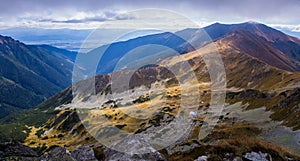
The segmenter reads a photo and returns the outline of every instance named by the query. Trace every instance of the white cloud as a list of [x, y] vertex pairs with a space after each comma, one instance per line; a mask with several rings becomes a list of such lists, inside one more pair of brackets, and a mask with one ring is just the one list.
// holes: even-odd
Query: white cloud
[[269, 26], [280, 29], [285, 30], [289, 30], [295, 32], [300, 32], [300, 24], [296, 25], [292, 25], [282, 24], [269, 24]]
[[38, 14], [28, 12], [21, 16], [17, 17], [9, 17], [2, 21], [4, 22], [0, 22], [0, 28], [23, 27], [36, 28], [34, 27], [43, 28], [51, 28], [55, 29], [59, 28], [82, 29], [93, 29], [98, 27], [102, 25], [106, 21], [118, 21], [134, 19], [135, 18], [131, 16], [127, 16], [125, 12], [117, 10], [115, 11], [87, 11], [87, 12], [72, 10], [68, 10], [64, 12], [55, 12], [45, 11]]

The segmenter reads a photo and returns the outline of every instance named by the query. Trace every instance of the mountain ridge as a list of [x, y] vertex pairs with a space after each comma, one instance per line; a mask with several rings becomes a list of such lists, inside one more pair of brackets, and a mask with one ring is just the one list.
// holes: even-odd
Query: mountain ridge
[[[290, 36], [280, 31], [270, 27], [264, 24], [259, 23], [245, 22], [244, 23], [232, 24], [227, 24], [215, 23], [208, 26], [201, 28], [209, 35], [213, 41], [220, 38], [224, 37], [227, 34], [236, 30], [243, 30], [251, 32], [263, 38], [282, 52], [290, 58], [299, 61], [300, 55], [299, 50], [300, 52], [300, 46], [299, 48], [300, 40], [300, 39], [296, 37]], [[194, 33], [195, 33], [200, 29], [194, 28], [189, 28], [191, 29], [186, 29], [176, 32], [179, 34], [186, 32], [186, 34], [192, 35], [187, 39], [192, 39], [193, 32]]]

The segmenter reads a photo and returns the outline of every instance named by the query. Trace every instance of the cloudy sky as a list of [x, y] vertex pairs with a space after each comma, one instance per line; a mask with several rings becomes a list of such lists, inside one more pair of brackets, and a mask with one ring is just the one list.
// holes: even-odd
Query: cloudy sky
[[136, 18], [125, 14], [126, 12], [139, 9], [148, 8], [152, 8], [167, 9], [176, 12], [189, 18], [203, 26], [214, 22], [233, 23], [248, 21], [255, 21], [268, 24], [280, 28], [289, 29], [295, 31], [300, 31], [300, 0], [227, 0], [214, 0], [204, 1], [196, 0], [192, 1], [174, 0], [160, 0], [134, 1], [114, 0], [110, 1], [104, 0], [99, 0], [81, 1], [75, 2], [71, 0], [26, 0], [28, 1], [15, 0], [1, 1], [0, 10], [0, 28], [21, 27], [57, 28], [89, 29], [96, 28], [105, 22], [120, 21], [128, 21]]

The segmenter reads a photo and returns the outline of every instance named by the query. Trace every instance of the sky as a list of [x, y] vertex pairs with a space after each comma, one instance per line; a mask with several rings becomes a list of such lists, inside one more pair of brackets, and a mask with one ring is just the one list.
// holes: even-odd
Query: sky
[[61, 0], [28, 0], [24, 1], [18, 0], [1, 0], [0, 11], [0, 28], [23, 27], [46, 28], [61, 28], [84, 29], [93, 29], [108, 21], [124, 21], [134, 19], [136, 17], [127, 16], [125, 12], [146, 8], [154, 8], [171, 10], [187, 17], [197, 22], [201, 27], [215, 22], [228, 23], [235, 23], [249, 21], [255, 21], [290, 30], [300, 32], [300, 0], [213, 0], [192, 0], [188, 1], [178, 0], [145, 0], [140, 1], [124, 0], [89, 0], [85, 1]]
[[[110, 43], [115, 36], [121, 35], [121, 31], [128, 31], [135, 28], [142, 29], [156, 29], [167, 28], [171, 31], [179, 30], [190, 27], [204, 27], [216, 22], [228, 24], [252, 21], [263, 23], [280, 30], [290, 35], [300, 37], [300, 0], [141, 0], [137, 1], [127, 0], [89, 0], [83, 1], [63, 0], [0, 0], [0, 35], [10, 36], [27, 44], [46, 44], [74, 51], [78, 51], [82, 46], [83, 42], [94, 29], [100, 29], [101, 40], [92, 43], [98, 45]], [[152, 12], [146, 12], [145, 9], [152, 9]]]

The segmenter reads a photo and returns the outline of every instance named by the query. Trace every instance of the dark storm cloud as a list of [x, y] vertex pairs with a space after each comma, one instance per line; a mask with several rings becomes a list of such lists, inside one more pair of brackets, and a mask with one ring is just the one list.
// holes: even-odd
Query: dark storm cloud
[[[299, 22], [299, 18], [300, 0], [222, 0], [211, 0], [207, 1], [193, 0], [188, 1], [176, 0], [169, 1], [171, 0], [131, 1], [133, 0], [126, 1], [122, 0], [106, 1], [92, 0], [88, 1], [56, 0], [29, 0], [25, 1], [15, 0], [10, 0], [1, 2], [0, 9], [0, 13], [1, 17], [21, 17], [25, 15], [33, 15], [38, 16], [41, 12], [56, 13], [62, 13], [71, 11], [86, 12], [96, 12], [100, 10], [107, 11], [113, 11], [106, 15], [113, 14], [107, 17], [115, 16], [113, 10], [120, 10], [125, 11], [144, 8], [160, 8], [173, 10], [191, 17], [205, 18], [213, 21], [244, 20], [254, 20], [270, 22], [297, 23]], [[108, 20], [110, 18], [104, 17], [89, 17], [81, 19], [56, 20], [53, 16], [52, 21], [59, 21], [68, 23], [73, 22], [100, 21]], [[41, 14], [40, 20], [43, 20], [43, 14]], [[126, 17], [117, 17], [120, 19], [126, 19]]]

